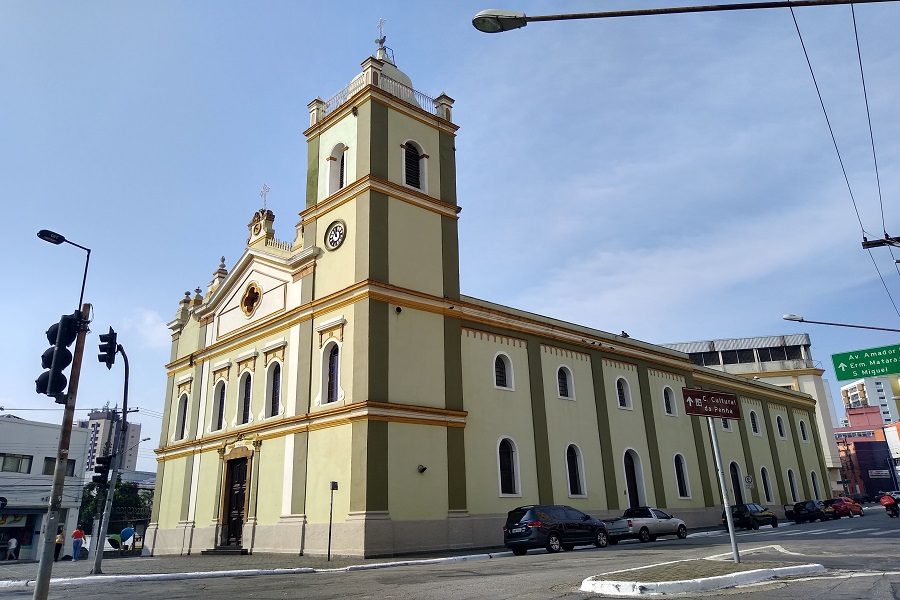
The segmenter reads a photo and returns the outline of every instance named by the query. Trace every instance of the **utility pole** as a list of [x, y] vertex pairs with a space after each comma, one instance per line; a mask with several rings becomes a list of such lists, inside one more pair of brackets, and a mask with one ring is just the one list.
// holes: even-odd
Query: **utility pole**
[[101, 343], [101, 351], [107, 351], [99, 356], [99, 360], [111, 368], [114, 361], [115, 353], [119, 353], [123, 356], [124, 368], [124, 383], [122, 417], [121, 424], [113, 446], [113, 458], [104, 510], [99, 529], [95, 534], [92, 546], [96, 545], [92, 574], [102, 574], [101, 566], [111, 512], [117, 483], [126, 452], [127, 434], [127, 413], [129, 374], [129, 364], [127, 356], [122, 345], [116, 343], [116, 334], [110, 327], [110, 333], [101, 336], [101, 341], [108, 344], [111, 339], [114, 348], [105, 347]]
[[52, 570], [56, 531], [59, 525], [59, 512], [62, 501], [77, 394], [83, 356], [91, 309], [91, 304], [85, 303], [81, 307], [69, 386], [67, 394], [62, 422], [53, 482], [47, 516], [45, 520], [43, 542], [33, 598], [33, 600], [47, 600], [50, 580]]
[[885, 233], [884, 239], [870, 240], [863, 236], [862, 247], [864, 249], [871, 249], [871, 248], [887, 246], [900, 247], [900, 237], [892, 237]]

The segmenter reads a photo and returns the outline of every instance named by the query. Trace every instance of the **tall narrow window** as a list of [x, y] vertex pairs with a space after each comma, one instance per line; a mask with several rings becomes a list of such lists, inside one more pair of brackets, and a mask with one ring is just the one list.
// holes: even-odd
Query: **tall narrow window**
[[280, 408], [281, 369], [280, 363], [274, 362], [269, 369], [268, 394], [268, 416], [274, 416], [279, 414]]
[[411, 142], [407, 142], [404, 146], [404, 182], [408, 185], [412, 187], [421, 189], [421, 175], [420, 162], [421, 156], [418, 148]]
[[338, 347], [335, 343], [331, 349], [328, 356], [327, 403], [338, 401], [339, 362], [339, 351]]
[[688, 484], [687, 476], [684, 458], [681, 454], [676, 454], [674, 460], [675, 471], [677, 487], [678, 487], [678, 493], [680, 498], [686, 498], [690, 497], [690, 492]]
[[512, 381], [511, 364], [508, 357], [503, 354], [498, 354], [495, 359], [494, 368], [495, 386], [499, 388], [512, 389]]
[[675, 408], [674, 393], [671, 388], [667, 387], [663, 390], [664, 400], [664, 410], [667, 415], [675, 415]]
[[187, 394], [183, 394], [179, 399], [176, 429], [176, 439], [180, 440], [185, 438], [187, 424], [187, 420], [188, 398]]
[[516, 451], [513, 443], [509, 438], [505, 438], [499, 443], [498, 454], [500, 477], [500, 488], [501, 494], [508, 494], [513, 495], [518, 494], [516, 470]]
[[783, 421], [781, 416], [777, 416], [776, 421], [777, 428], [779, 436], [783, 439], [785, 437], [785, 433]]
[[214, 425], [213, 430], [221, 430], [224, 425], [225, 403], [225, 381], [220, 381], [217, 386], [215, 396], [215, 404]]
[[564, 398], [573, 398], [572, 389], [572, 377], [571, 373], [567, 367], [559, 367], [557, 374], [558, 392], [559, 397]]
[[790, 492], [791, 494], [792, 502], [797, 502], [798, 499], [795, 480], [793, 471], [789, 468], [787, 472], [789, 483]]
[[570, 444], [567, 449], [566, 453], [567, 471], [570, 496], [577, 496], [584, 495], [584, 489], [582, 481], [582, 476], [581, 453], [574, 444]]
[[340, 154], [339, 163], [338, 186], [339, 190], [345, 186], [345, 170], [346, 152], [342, 151]]
[[241, 390], [241, 423], [245, 424], [250, 422], [251, 412], [252, 380], [252, 376], [248, 373], [244, 374], [243, 384]]
[[630, 408], [631, 404], [630, 391], [627, 382], [622, 377], [616, 380], [616, 390], [618, 402], [618, 406], [621, 408]]
[[817, 474], [813, 470], [810, 475], [812, 485], [815, 499], [820, 501], [820, 494], [819, 490]]
[[331, 153], [327, 159], [328, 169], [328, 195], [334, 194], [346, 185], [347, 175], [347, 148], [343, 143], [339, 143], [332, 149]]
[[761, 467], [761, 478], [765, 499], [766, 502], [772, 502], [772, 495], [771, 488], [768, 475], [768, 471], [765, 467]]
[[757, 416], [755, 411], [750, 411], [750, 421], [752, 433], [756, 435], [760, 434]]
[[802, 441], [806, 441], [808, 440], [805, 422], [801, 420], [800, 422], [799, 420], [799, 427]]

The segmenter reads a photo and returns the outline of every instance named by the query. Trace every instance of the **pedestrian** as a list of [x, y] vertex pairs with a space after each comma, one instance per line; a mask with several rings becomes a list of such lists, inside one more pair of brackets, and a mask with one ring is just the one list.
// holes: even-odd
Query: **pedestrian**
[[84, 541], [84, 537], [83, 526], [79, 523], [76, 528], [72, 534], [73, 544], [73, 554], [72, 561], [77, 561]]
[[61, 552], [64, 544], [64, 540], [65, 540], [62, 527], [58, 527], [57, 533], [55, 539], [54, 562], [58, 561]]
[[16, 560], [17, 558], [18, 540], [14, 537], [10, 537], [8, 541], [6, 560]]

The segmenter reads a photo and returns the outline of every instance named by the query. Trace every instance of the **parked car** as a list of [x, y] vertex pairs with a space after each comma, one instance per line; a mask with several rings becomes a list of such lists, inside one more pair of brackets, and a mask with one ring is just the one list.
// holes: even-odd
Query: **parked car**
[[785, 519], [790, 520], [794, 520], [794, 504], [788, 504], [783, 506], [783, 512], [784, 510]]
[[796, 524], [818, 520], [823, 522], [827, 520], [837, 519], [835, 509], [830, 506], [826, 506], [822, 501], [814, 500], [799, 502], [794, 505], [793, 518]]
[[865, 516], [862, 506], [851, 498], [843, 497], [839, 497], [823, 501], [824, 504], [831, 507], [835, 510], [836, 518], [840, 518], [846, 516], [851, 518], [855, 515], [861, 516]]
[[622, 517], [605, 521], [609, 538], [609, 543], [615, 544], [622, 539], [635, 538], [642, 542], [654, 541], [658, 536], [667, 535], [675, 535], [681, 539], [687, 538], [687, 528], [683, 521], [657, 508], [648, 507], [627, 508]]
[[529, 548], [545, 548], [552, 553], [571, 550], [577, 545], [593, 544], [597, 547], [606, 547], [608, 543], [608, 535], [606, 526], [602, 520], [596, 519], [574, 508], [563, 505], [530, 505], [516, 508], [509, 511], [504, 528], [504, 545], [512, 550], [515, 555], [524, 555]]
[[[761, 525], [769, 524], [773, 527], [778, 527], [778, 519], [776, 515], [766, 507], [753, 503], [745, 503], [732, 506], [732, 517], [735, 527], [742, 527], [756, 530]], [[722, 522], [723, 526], [727, 527], [727, 519], [723, 508], [722, 517]]]

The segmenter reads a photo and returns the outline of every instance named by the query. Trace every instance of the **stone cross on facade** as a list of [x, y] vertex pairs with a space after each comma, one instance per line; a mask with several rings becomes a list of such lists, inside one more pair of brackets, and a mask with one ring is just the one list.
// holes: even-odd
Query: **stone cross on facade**
[[267, 195], [270, 191], [270, 188], [264, 183], [258, 195], [263, 199], [263, 208], [264, 210], [268, 207], [266, 206], [267, 200]]

